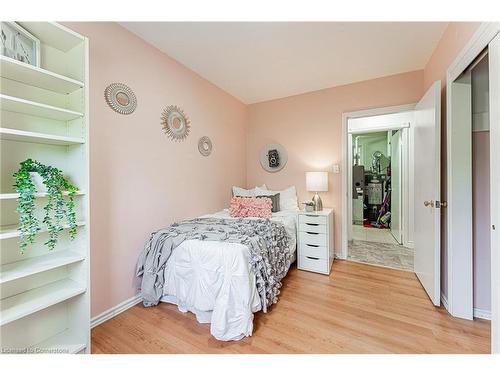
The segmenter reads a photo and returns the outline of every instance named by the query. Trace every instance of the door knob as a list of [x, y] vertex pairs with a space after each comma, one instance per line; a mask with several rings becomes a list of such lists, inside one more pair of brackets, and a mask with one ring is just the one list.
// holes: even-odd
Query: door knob
[[434, 201], [432, 200], [430, 201], [424, 201], [424, 206], [428, 207], [429, 206], [434, 207]]

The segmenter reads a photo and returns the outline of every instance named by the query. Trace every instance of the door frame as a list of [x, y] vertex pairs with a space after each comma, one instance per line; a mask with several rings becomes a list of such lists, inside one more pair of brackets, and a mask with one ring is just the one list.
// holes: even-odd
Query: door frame
[[[407, 164], [405, 167], [405, 151], [407, 154], [409, 150], [408, 141], [409, 136], [408, 134], [409, 130], [403, 131], [401, 128], [397, 135], [399, 146], [396, 150], [398, 154], [399, 161], [398, 181], [397, 181], [400, 191], [398, 197], [399, 214], [397, 219], [399, 223], [399, 238], [397, 239], [398, 243], [403, 243], [408, 241], [404, 234], [404, 229], [408, 230], [403, 213], [407, 212], [403, 205], [409, 199], [403, 200], [404, 196], [401, 193], [404, 188], [406, 175], [410, 171], [403, 171], [408, 168]], [[394, 212], [392, 205], [394, 201], [394, 197], [392, 193], [394, 184], [394, 171], [398, 170], [398, 168], [393, 166], [394, 155], [392, 147], [393, 147], [393, 139], [394, 135], [391, 134], [391, 155], [390, 153], [391, 161], [391, 210], [391, 234], [395, 239], [392, 222], [393, 222]]]
[[[468, 202], [472, 200], [472, 195], [467, 192], [472, 192], [472, 178], [465, 181], [461, 181], [461, 186], [453, 184], [453, 159], [457, 158], [453, 151], [451, 138], [454, 91], [453, 83], [488, 45], [491, 41], [500, 31], [500, 22], [483, 22], [478, 28], [470, 40], [457, 56], [453, 63], [448, 67], [446, 77], [446, 104], [447, 180], [447, 201], [450, 203], [447, 208], [447, 281], [447, 296], [441, 295], [442, 302], [451, 315], [467, 319], [473, 319], [473, 306], [470, 302], [470, 295], [473, 291], [473, 246], [471, 237], [473, 221], [472, 214], [466, 215], [456, 224], [451, 220], [453, 212], [453, 200]], [[466, 241], [461, 240], [460, 247], [455, 248], [453, 238], [449, 234], [459, 233], [463, 235], [464, 231], [469, 234]], [[468, 132], [469, 139], [463, 138], [468, 143], [472, 143], [472, 132]], [[455, 274], [461, 277], [454, 279]], [[468, 298], [462, 298], [465, 294]]]
[[[348, 252], [348, 241], [350, 237], [350, 227], [352, 224], [352, 171], [350, 167], [352, 163], [352, 136], [348, 131], [348, 123], [349, 119], [354, 119], [358, 118], [392, 114], [404, 112], [414, 111], [415, 103], [408, 104], [348, 112], [342, 113], [342, 205], [342, 231], [341, 252], [336, 256], [341, 259], [346, 259]], [[375, 127], [371, 131], [382, 131], [395, 129], [396, 126]], [[407, 142], [407, 160], [411, 159], [409, 150], [411, 142]], [[408, 187], [410, 183], [408, 178], [408, 184], [403, 184], [403, 190], [405, 190], [405, 185]], [[409, 175], [409, 169], [406, 165], [407, 175]], [[403, 194], [408, 194], [408, 188]], [[406, 209], [405, 204], [403, 204], [403, 208]]]
[[[500, 218], [500, 201], [496, 195], [491, 197], [490, 207], [492, 227], [490, 239], [492, 248], [497, 250], [491, 252], [491, 283], [492, 287], [491, 308], [491, 349], [492, 353], [500, 353], [500, 292], [499, 288], [500, 282], [500, 256], [498, 249], [500, 246], [500, 234], [497, 229], [493, 230], [493, 225], [498, 225]], [[497, 159], [493, 157], [495, 152], [500, 145], [500, 70], [492, 69], [489, 76], [490, 100], [490, 185], [490, 191], [498, 191], [498, 187], [500, 183], [500, 164]], [[490, 44], [493, 48], [489, 52], [489, 65], [500, 67], [500, 32]]]

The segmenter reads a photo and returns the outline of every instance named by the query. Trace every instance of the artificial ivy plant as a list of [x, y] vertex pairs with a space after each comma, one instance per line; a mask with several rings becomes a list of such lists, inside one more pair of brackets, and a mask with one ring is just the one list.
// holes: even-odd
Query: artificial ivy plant
[[[47, 203], [44, 207], [45, 214], [42, 222], [48, 227], [49, 239], [45, 243], [51, 251], [56, 246], [59, 232], [63, 230], [63, 220], [66, 219], [69, 229], [70, 239], [73, 240], [76, 235], [76, 217], [74, 201], [74, 196], [78, 189], [73, 185], [63, 176], [62, 171], [54, 167], [45, 165], [35, 160], [28, 159], [20, 163], [20, 169], [14, 174], [15, 182], [14, 187], [19, 196], [17, 203], [17, 211], [19, 214], [20, 248], [22, 253], [34, 240], [35, 236], [41, 229], [39, 221], [35, 214], [35, 198], [36, 188], [29, 173], [34, 172], [39, 174], [47, 188]], [[66, 200], [63, 193], [67, 191], [68, 197]]]

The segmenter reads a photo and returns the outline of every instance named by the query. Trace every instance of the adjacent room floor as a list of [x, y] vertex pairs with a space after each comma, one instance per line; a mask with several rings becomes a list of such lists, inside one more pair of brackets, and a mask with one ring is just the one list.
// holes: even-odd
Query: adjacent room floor
[[414, 250], [398, 244], [388, 229], [369, 228], [358, 225], [353, 225], [353, 239], [348, 248], [348, 259], [357, 262], [376, 265], [403, 270], [410, 271], [414, 270]]
[[137, 305], [92, 330], [92, 353], [490, 353], [490, 322], [483, 320], [468, 321], [451, 317], [444, 308], [434, 307], [414, 274], [407, 272], [346, 261], [335, 261], [330, 276], [297, 270], [294, 265], [285, 279], [280, 300], [267, 314], [255, 313], [253, 336], [234, 342], [219, 342], [210, 335], [208, 324], [198, 324], [193, 314], [179, 312], [176, 306], [164, 303], [152, 308]]
[[352, 236], [353, 240], [357, 240], [364, 241], [398, 245], [398, 243], [392, 235], [389, 229], [384, 229], [365, 227], [361, 225], [352, 225]]

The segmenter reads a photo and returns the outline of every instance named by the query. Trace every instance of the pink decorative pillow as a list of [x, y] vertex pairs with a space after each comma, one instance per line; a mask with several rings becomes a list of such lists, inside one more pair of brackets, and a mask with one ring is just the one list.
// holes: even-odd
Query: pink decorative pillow
[[272, 218], [272, 199], [264, 197], [260, 198], [248, 197], [232, 197], [230, 204], [230, 213], [232, 217], [249, 217]]

